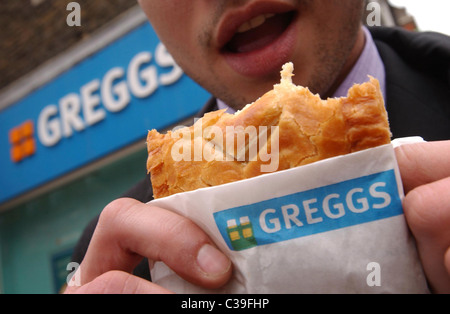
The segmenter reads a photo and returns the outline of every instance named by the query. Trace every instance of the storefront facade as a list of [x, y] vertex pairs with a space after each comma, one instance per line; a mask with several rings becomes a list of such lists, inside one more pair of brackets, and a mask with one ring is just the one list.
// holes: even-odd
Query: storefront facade
[[151, 129], [165, 130], [181, 124], [193, 123], [192, 117], [209, 98], [209, 94], [184, 74], [161, 43], [139, 8], [134, 8], [88, 40], [59, 56], [31, 74], [17, 87], [2, 93], [0, 109], [0, 144], [3, 148], [0, 153], [0, 291], [4, 293], [56, 293], [65, 282], [72, 249], [86, 224], [108, 204], [145, 176], [146, 147], [145, 142], [147, 131]]

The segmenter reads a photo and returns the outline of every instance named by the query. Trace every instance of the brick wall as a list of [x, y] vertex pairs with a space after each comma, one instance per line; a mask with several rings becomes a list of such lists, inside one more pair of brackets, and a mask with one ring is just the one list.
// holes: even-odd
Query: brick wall
[[77, 0], [81, 7], [81, 27], [69, 27], [66, 22], [67, 15], [72, 11], [67, 11], [67, 4], [73, 1], [63, 0], [0, 0], [0, 89], [29, 72], [44, 62], [65, 50], [75, 43], [86, 38], [97, 29], [112, 20], [116, 16], [137, 4], [136, 0]]

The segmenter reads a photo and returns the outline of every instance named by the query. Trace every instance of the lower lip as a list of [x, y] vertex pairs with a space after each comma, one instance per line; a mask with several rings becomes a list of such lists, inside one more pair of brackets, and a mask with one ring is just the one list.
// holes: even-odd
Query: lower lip
[[242, 53], [221, 52], [227, 64], [236, 72], [244, 76], [251, 77], [256, 77], [269, 75], [274, 72], [279, 72], [283, 64], [290, 61], [295, 45], [297, 30], [295, 26], [297, 20], [295, 17], [286, 30], [276, 39], [269, 44], [258, 50]]

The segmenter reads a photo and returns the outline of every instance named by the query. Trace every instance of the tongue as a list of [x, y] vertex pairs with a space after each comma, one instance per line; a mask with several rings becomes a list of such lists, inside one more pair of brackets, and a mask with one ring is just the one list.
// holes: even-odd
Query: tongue
[[237, 53], [242, 53], [256, 50], [264, 47], [273, 41], [281, 35], [290, 23], [290, 16], [287, 14], [279, 14], [266, 20], [262, 25], [248, 31], [241, 33], [236, 33], [232, 39], [227, 44], [225, 48], [230, 52]]

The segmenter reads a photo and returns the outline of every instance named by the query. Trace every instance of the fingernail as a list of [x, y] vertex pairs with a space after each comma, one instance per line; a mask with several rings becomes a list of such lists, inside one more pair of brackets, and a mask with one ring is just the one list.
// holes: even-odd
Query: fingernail
[[231, 261], [221, 252], [217, 249], [211, 245], [205, 243], [200, 249], [197, 255], [197, 262], [201, 269], [206, 273], [210, 275], [219, 275], [227, 272], [231, 265]]

